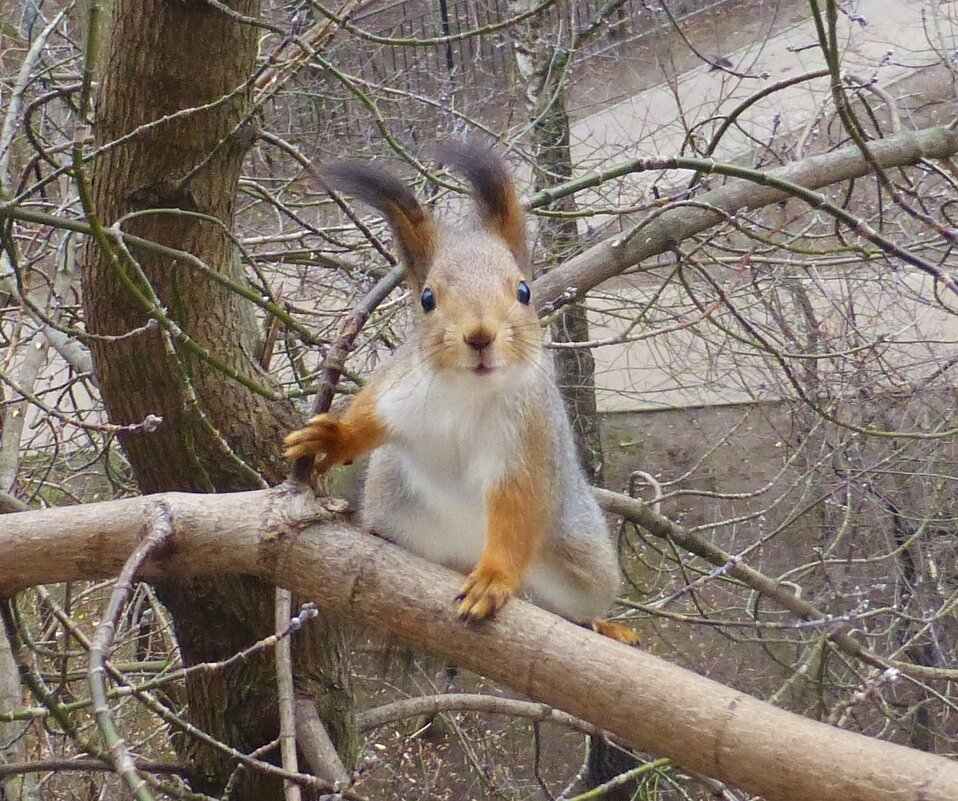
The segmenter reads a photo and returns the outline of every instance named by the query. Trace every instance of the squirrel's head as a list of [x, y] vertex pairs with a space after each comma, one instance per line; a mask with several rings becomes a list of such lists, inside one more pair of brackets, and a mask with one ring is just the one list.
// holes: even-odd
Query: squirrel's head
[[536, 365], [541, 351], [541, 334], [531, 295], [531, 270], [527, 248], [524, 217], [512, 179], [504, 163], [491, 151], [474, 143], [444, 145], [439, 152], [440, 159], [463, 173], [473, 188], [481, 224], [474, 230], [455, 230], [439, 225], [405, 185], [387, 173], [356, 162], [336, 162], [326, 172], [331, 186], [351, 193], [379, 210], [389, 223], [404, 258], [408, 281], [417, 298], [416, 324], [422, 355], [436, 369], [481, 377]]

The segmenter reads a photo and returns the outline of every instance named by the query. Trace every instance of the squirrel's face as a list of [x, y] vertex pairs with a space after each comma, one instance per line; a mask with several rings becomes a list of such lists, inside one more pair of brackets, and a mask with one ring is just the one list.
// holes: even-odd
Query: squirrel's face
[[408, 280], [419, 297], [414, 335], [422, 358], [433, 369], [481, 381], [486, 388], [495, 388], [499, 382], [514, 378], [518, 372], [539, 366], [541, 355], [541, 333], [532, 302], [528, 276], [521, 268], [529, 263], [523, 211], [508, 168], [498, 156], [477, 143], [447, 142], [438, 148], [437, 156], [463, 173], [472, 187], [478, 210], [479, 229], [471, 232], [445, 229], [401, 181], [375, 167], [351, 162], [334, 162], [324, 172], [331, 185], [350, 192], [378, 209], [389, 223], [404, 259]]
[[541, 331], [532, 301], [529, 281], [520, 270], [511, 252], [497, 236], [480, 231], [465, 235], [459, 233], [440, 245], [426, 277], [418, 299], [417, 327], [423, 356], [436, 370], [475, 375], [480, 378], [533, 365], [538, 362], [541, 351]]

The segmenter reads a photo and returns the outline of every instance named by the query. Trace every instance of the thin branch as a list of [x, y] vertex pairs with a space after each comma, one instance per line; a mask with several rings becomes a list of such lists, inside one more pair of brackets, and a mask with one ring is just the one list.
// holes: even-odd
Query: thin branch
[[353, 35], [370, 42], [392, 46], [407, 46], [416, 47], [451, 43], [489, 34], [499, 30], [507, 29], [528, 18], [542, 13], [555, 4], [560, 0], [544, 0], [529, 10], [500, 21], [458, 33], [445, 36], [416, 38], [408, 37], [403, 38], [383, 36], [362, 29], [350, 22], [348, 18], [336, 14], [314, 0], [311, 0], [310, 5], [319, 12]]
[[[757, 592], [774, 600], [777, 604], [805, 621], [813, 621], [817, 625], [832, 618], [825, 612], [795, 593], [794, 589], [771, 578], [744, 563], [740, 558], [723, 550], [706, 539], [657, 513], [642, 501], [622, 494], [595, 487], [594, 492], [600, 504], [605, 511], [628, 519], [652, 534], [672, 542], [723, 570], [725, 574], [742, 582]], [[884, 658], [866, 648], [850, 634], [850, 626], [840, 620], [833, 620], [832, 629], [826, 635], [842, 652], [871, 666], [882, 670], [893, 669], [918, 679], [953, 681], [958, 680], [958, 669], [938, 668]]]
[[127, 560], [117, 580], [104, 617], [95, 630], [90, 647], [88, 679], [93, 707], [93, 713], [111, 755], [114, 767], [138, 801], [154, 801], [144, 779], [138, 773], [135, 763], [113, 721], [108, 703], [105, 683], [106, 661], [114, 640], [117, 624], [124, 607], [132, 592], [134, 577], [151, 554], [169, 540], [173, 532], [171, 512], [162, 501], [158, 501], [154, 508], [148, 534]]
[[[298, 773], [296, 726], [296, 716], [294, 705], [293, 671], [290, 638], [282, 637], [277, 644], [275, 656], [277, 683], [277, 701], [279, 709], [280, 727], [279, 739], [282, 765], [285, 770], [291, 773]], [[292, 598], [290, 591], [277, 586], [275, 594], [275, 628], [278, 633], [290, 627]], [[287, 780], [283, 784], [285, 801], [301, 801], [302, 796], [300, 786]]]
[[325, 725], [319, 716], [314, 699], [301, 697], [295, 701], [295, 724], [297, 738], [301, 749], [314, 774], [328, 783], [334, 793], [339, 792], [350, 783], [350, 776], [332, 742]]
[[554, 723], [589, 734], [599, 734], [601, 730], [585, 721], [544, 704], [510, 698], [470, 693], [445, 693], [399, 700], [357, 714], [356, 724], [360, 731], [366, 731], [411, 717], [433, 715], [440, 712], [456, 711], [506, 715], [541, 722]]
[[[332, 346], [328, 351], [324, 360], [319, 387], [313, 402], [313, 415], [325, 413], [331, 408], [332, 402], [347, 359], [359, 334], [373, 312], [401, 282], [405, 272], [403, 265], [397, 265], [381, 278], [360, 303], [347, 315], [340, 322], [337, 336]], [[301, 457], [294, 462], [290, 477], [295, 481], [308, 482], [313, 464], [313, 457]]]
[[628, 770], [601, 784], [583, 793], [569, 797], [563, 801], [594, 801], [594, 799], [602, 799], [607, 797], [608, 791], [625, 784], [649, 773], [664, 769], [672, 764], [671, 760], [665, 758], [643, 763], [635, 768]]
[[6, 104], [6, 112], [0, 132], [0, 198], [4, 198], [10, 193], [9, 184], [9, 166], [12, 153], [12, 144], [20, 121], [19, 114], [20, 104], [30, 80], [33, 69], [42, 56], [48, 39], [70, 9], [67, 7], [56, 14], [49, 24], [37, 35], [22, 62], [15, 82]]
[[[789, 198], [793, 194], [784, 187], [812, 190], [870, 174], [871, 169], [856, 146], [849, 146], [830, 153], [805, 159], [765, 173], [752, 172], [748, 180], [732, 181], [697, 197], [698, 201], [721, 210], [722, 214], [704, 209], [677, 209], [662, 216], [644, 230], [643, 235], [624, 242], [619, 235], [609, 237], [537, 279], [532, 290], [541, 307], [553, 307], [580, 298], [595, 286], [645, 260], [669, 251], [678, 243], [721, 223], [727, 215], [743, 209], [757, 209]], [[871, 143], [870, 150], [876, 161], [886, 169], [914, 164], [924, 159], [943, 159], [958, 154], [958, 133], [943, 126], [905, 133]], [[669, 160], [638, 160], [624, 162], [603, 170], [594, 170], [562, 185], [538, 192], [526, 201], [529, 208], [545, 206], [562, 196], [600, 185], [608, 180], [651, 168], [653, 161], [659, 170], [677, 166]], [[684, 168], [718, 173], [717, 164], [707, 160], [689, 160]], [[821, 196], [811, 192], [817, 202]]]
[[[238, 768], [258, 770], [281, 779], [287, 779], [323, 791], [329, 788], [324, 782], [303, 774], [292, 774], [258, 757], [273, 749], [278, 743], [274, 740], [248, 754], [231, 747], [171, 711], [153, 695], [139, 687], [128, 685], [124, 676], [110, 661], [105, 661], [104, 666], [115, 682], [127, 685], [119, 690], [126, 690], [166, 723], [180, 730], [186, 734], [227, 755], [239, 763]], [[65, 730], [71, 732], [75, 729], [67, 715], [74, 705], [61, 704], [41, 687], [31, 686], [31, 690], [49, 707], [51, 713]], [[92, 644], [73, 619], [52, 605], [53, 612], [81, 646], [89, 650]], [[294, 631], [302, 622], [315, 613], [315, 606], [306, 605], [300, 615], [292, 620], [288, 633]], [[174, 498], [177, 494], [147, 496], [142, 499], [150, 504]], [[146, 506], [139, 514], [138, 531], [142, 524], [142, 517], [152, 512], [152, 506]], [[81, 742], [82, 749], [99, 757], [99, 751]], [[5, 618], [10, 616], [10, 604], [0, 605]], [[361, 797], [350, 791], [348, 795], [344, 791], [343, 796], [359, 801]], [[262, 642], [277, 638], [281, 635], [275, 634]], [[174, 525], [173, 529], [180, 532], [180, 525]], [[117, 571], [122, 570], [123, 565], [117, 565]]]
[[[28, 762], [0, 764], [0, 777], [20, 774], [33, 773], [75, 771], [114, 771], [114, 766], [108, 761], [89, 758], [71, 758], [69, 759], [55, 759], [37, 760]], [[194, 772], [190, 764], [134, 759], [134, 766], [137, 771], [169, 774], [190, 778]]]

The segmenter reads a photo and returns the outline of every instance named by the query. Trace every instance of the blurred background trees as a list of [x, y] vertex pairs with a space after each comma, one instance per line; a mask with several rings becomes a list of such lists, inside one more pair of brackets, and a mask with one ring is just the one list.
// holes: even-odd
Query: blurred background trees
[[[360, 333], [336, 391], [346, 397], [403, 338], [405, 302], [387, 232], [378, 219], [323, 190], [314, 172], [330, 157], [380, 158], [444, 210], [462, 188], [430, 158], [432, 142], [470, 135], [496, 145], [512, 163], [530, 207], [541, 304], [585, 466], [603, 487], [644, 498], [729, 559], [656, 537], [629, 520], [614, 518], [627, 578], [620, 611], [642, 634], [646, 649], [797, 712], [929, 751], [954, 755], [958, 555], [955, 521], [955, 282], [954, 55], [958, 30], [951, 5], [934, 2], [641, 2], [450, 0], [340, 4], [231, 2], [67, 4], [0, 1], [0, 508], [60, 506], [160, 490], [233, 491], [282, 481], [279, 439], [306, 414], [346, 315], [373, 292], [385, 297]], [[112, 659], [129, 683], [154, 686], [158, 707], [119, 697], [113, 712], [139, 755], [176, 769], [154, 774], [157, 795], [194, 791], [237, 798], [273, 797], [281, 786], [198, 736], [193, 726], [247, 754], [278, 737], [272, 648], [263, 643], [245, 660], [182, 676], [180, 667], [225, 660], [273, 631], [273, 588], [245, 581], [136, 588]], [[291, 638], [297, 691], [317, 705], [363, 796], [528, 799], [574, 787], [582, 736], [513, 718], [443, 712], [362, 733], [354, 725], [354, 711], [413, 694], [502, 691], [419, 658], [386, 672], [359, 634], [321, 616]], [[25, 591], [6, 608], [0, 642], [0, 764], [58, 760], [48, 771], [1, 773], [6, 799], [120, 797], [110, 773], [65, 768], [96, 739], [84, 679], [89, 635], [110, 590], [96, 583]], [[648, 761], [639, 797], [744, 796]], [[767, 174], [814, 188], [813, 198], [786, 183], [774, 201], [722, 205], [737, 185], [710, 160], [749, 170], [747, 198], [768, 190]], [[729, 571], [745, 562], [811, 605], [805, 619]], [[865, 652], [841, 647], [835, 632], [849, 635]]]

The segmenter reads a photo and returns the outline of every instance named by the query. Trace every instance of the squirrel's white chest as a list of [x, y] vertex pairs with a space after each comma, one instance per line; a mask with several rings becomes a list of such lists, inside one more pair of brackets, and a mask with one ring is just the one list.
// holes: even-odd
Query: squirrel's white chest
[[522, 446], [514, 411], [510, 414], [510, 397], [490, 382], [499, 382], [495, 376], [457, 376], [453, 379], [429, 374], [412, 386], [404, 384], [386, 388], [377, 401], [377, 413], [392, 432], [395, 452], [410, 466], [414, 480], [417, 475], [433, 486], [462, 489], [467, 494], [485, 492], [514, 470], [521, 457]]
[[377, 413], [393, 434], [388, 446], [389, 457], [401, 473], [404, 487], [416, 502], [393, 509], [387, 533], [406, 547], [442, 564], [461, 569], [471, 568], [482, 551], [487, 525], [486, 501], [488, 490], [516, 471], [522, 458], [521, 436], [514, 412], [510, 414], [510, 399], [500, 388], [482, 385], [485, 377], [464, 376], [464, 380], [449, 381], [430, 376], [413, 386], [406, 384], [386, 388], [377, 401]]

